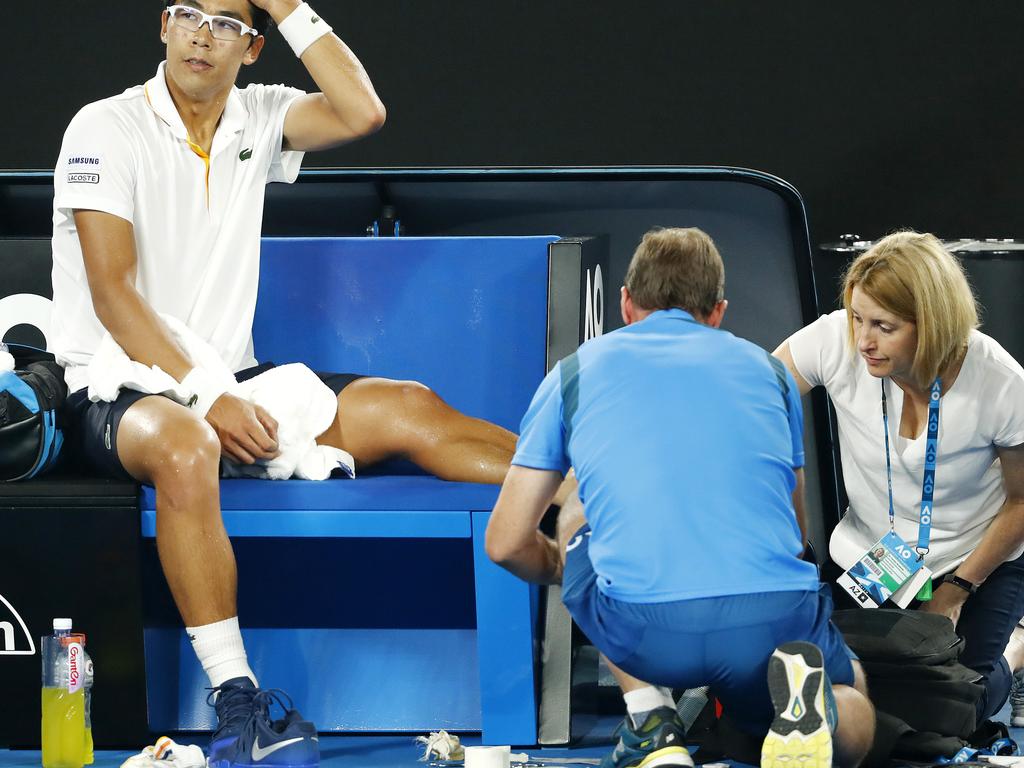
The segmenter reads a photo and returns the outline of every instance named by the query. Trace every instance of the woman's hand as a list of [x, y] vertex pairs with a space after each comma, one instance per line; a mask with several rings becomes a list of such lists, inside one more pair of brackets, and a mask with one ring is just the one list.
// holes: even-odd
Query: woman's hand
[[968, 592], [952, 584], [944, 583], [934, 589], [932, 599], [921, 604], [918, 610], [945, 615], [951, 620], [955, 629], [958, 622], [963, 604], [969, 596]]

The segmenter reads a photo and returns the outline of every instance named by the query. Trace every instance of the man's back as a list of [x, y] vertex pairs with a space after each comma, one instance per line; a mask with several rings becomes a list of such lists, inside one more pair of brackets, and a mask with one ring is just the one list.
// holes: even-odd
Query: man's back
[[792, 384], [788, 397], [766, 353], [751, 343], [694, 321], [688, 313], [672, 308], [589, 343], [557, 368], [546, 384], [560, 387], [569, 458], [579, 479], [581, 496], [592, 532], [589, 550], [602, 593], [626, 602], [659, 602], [753, 592], [814, 589], [818, 579], [814, 567], [797, 559], [802, 548], [791, 496], [795, 481], [794, 468], [803, 465], [800, 402]]

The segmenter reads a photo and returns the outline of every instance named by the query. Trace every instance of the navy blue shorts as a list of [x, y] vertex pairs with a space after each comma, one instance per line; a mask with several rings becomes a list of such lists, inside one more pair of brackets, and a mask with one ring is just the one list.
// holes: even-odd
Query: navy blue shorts
[[[65, 419], [66, 431], [71, 450], [66, 460], [70, 463], [80, 466], [84, 464], [106, 477], [117, 479], [133, 479], [120, 462], [116, 449], [116, 437], [121, 418], [132, 405], [145, 397], [154, 396], [131, 390], [122, 390], [113, 402], [90, 402], [86, 387], [70, 395], [66, 403]], [[357, 374], [344, 374], [317, 372], [317, 376], [337, 395], [349, 384], [364, 376]], [[241, 382], [252, 378], [275, 367], [275, 363], [264, 363], [235, 373], [236, 379]]]
[[690, 688], [709, 684], [735, 723], [755, 734], [764, 734], [774, 715], [766, 680], [768, 660], [775, 648], [784, 643], [799, 640], [812, 642], [822, 650], [827, 674], [834, 684], [853, 685], [854, 675], [851, 659], [856, 658], [830, 620], [833, 605], [827, 584], [817, 591], [768, 592], [657, 603], [628, 603], [605, 596], [597, 587], [597, 577], [589, 557], [589, 526], [584, 526], [568, 546], [562, 588], [562, 599], [576, 623], [603, 654], [628, 674], [650, 683], [675, 688]]

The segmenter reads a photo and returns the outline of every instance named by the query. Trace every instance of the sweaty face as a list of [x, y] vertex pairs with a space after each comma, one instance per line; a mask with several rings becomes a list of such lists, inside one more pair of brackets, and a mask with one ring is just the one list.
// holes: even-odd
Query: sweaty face
[[865, 361], [869, 373], [877, 377], [895, 377], [911, 381], [911, 370], [917, 347], [917, 334], [916, 323], [901, 318], [883, 308], [858, 286], [853, 289], [850, 303], [853, 319], [854, 335], [858, 352]]
[[[200, 98], [222, 91], [233, 86], [242, 63], [252, 63], [258, 54], [262, 40], [257, 41], [247, 34], [236, 40], [221, 40], [213, 36], [208, 24], [204, 23], [198, 30], [189, 30], [172, 20], [166, 10], [163, 15], [162, 35], [167, 45], [167, 73], [183, 91]], [[252, 24], [251, 6], [248, 0], [183, 0], [179, 3], [211, 15], [225, 16], [239, 20], [248, 25]]]

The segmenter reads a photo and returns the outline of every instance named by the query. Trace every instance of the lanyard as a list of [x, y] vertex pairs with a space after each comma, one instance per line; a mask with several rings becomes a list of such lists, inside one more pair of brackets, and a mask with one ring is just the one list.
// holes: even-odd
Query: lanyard
[[[919, 532], [916, 550], [920, 561], [928, 553], [929, 548], [937, 458], [937, 449], [941, 382], [937, 376], [931, 387], [929, 404], [924, 473], [919, 518]], [[895, 518], [893, 498], [887, 405], [884, 378], [881, 382], [881, 395], [888, 488], [890, 530], [894, 532]]]

